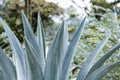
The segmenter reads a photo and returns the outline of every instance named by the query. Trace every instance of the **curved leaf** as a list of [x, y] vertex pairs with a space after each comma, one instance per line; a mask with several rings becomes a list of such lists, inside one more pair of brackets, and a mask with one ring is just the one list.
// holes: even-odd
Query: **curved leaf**
[[95, 59], [102, 49], [107, 42], [110, 37], [110, 35], [108, 36], [100, 43], [98, 45], [88, 57], [80, 70], [78, 74], [77, 80], [84, 80], [86, 77], [88, 73], [92, 67], [95, 61]]
[[[15, 67], [13, 64], [5, 54], [4, 52], [3, 54], [3, 52], [0, 47], [0, 77], [1, 75], [0, 79], [1, 80], [17, 80], [17, 76], [16, 72]], [[2, 77], [5, 79], [1, 79]]]
[[37, 42], [35, 38], [35, 36], [29, 23], [27, 18], [26, 17], [22, 11], [22, 19], [24, 28], [24, 32], [25, 36], [30, 43], [33, 48], [34, 48], [37, 53], [35, 53], [35, 55], [37, 58], [43, 71], [44, 71], [45, 63], [44, 57], [44, 53], [41, 53]]
[[11, 46], [13, 52], [13, 56], [14, 62], [17, 72], [17, 79], [20, 80], [28, 80], [27, 78], [28, 76], [27, 70], [27, 66], [26, 62], [27, 64], [26, 60], [26, 56], [24, 51], [19, 41], [10, 29], [8, 25], [0, 18], [0, 20], [6, 33], [7, 33]]
[[85, 80], [100, 80], [111, 70], [115, 67], [118, 66], [120, 66], [120, 62], [116, 62], [114, 63], [113, 63], [102, 66], [101, 67], [97, 69], [88, 76]]
[[6, 79], [4, 70], [0, 67], [0, 80], [9, 80], [7, 79]]
[[43, 75], [43, 73], [40, 65], [35, 55], [35, 52], [28, 40], [25, 38], [25, 47], [28, 59], [30, 71], [29, 72], [30, 76], [29, 74], [29, 80], [44, 80]]
[[83, 31], [86, 18], [86, 16], [81, 23], [80, 26], [74, 35], [73, 38], [70, 43], [65, 54], [65, 56], [63, 62], [62, 71], [62, 75], [61, 80], [68, 80], [68, 76], [70, 68], [70, 65], [72, 61], [76, 47], [77, 47], [77, 44], [80, 38]]
[[45, 51], [45, 42], [44, 35], [43, 26], [40, 15], [40, 12], [38, 12], [38, 16], [37, 29], [37, 37], [38, 45], [40, 49], [40, 52], [43, 58], [47, 57], [46, 56]]
[[102, 66], [107, 59], [117, 50], [120, 48], [120, 43], [117, 44], [117, 45], [110, 50], [102, 57], [96, 62], [90, 70], [88, 74], [89, 75], [90, 74], [98, 68]]
[[63, 22], [58, 31], [50, 47], [49, 46], [49, 51], [48, 52], [46, 64], [44, 76], [45, 80], [60, 80], [61, 72], [62, 68], [61, 70], [62, 66], [62, 62], [64, 53], [64, 50], [66, 46], [66, 44], [64, 44], [64, 42], [66, 39], [65, 40], [66, 34], [67, 30], [66, 32], [65, 29], [64, 22]]

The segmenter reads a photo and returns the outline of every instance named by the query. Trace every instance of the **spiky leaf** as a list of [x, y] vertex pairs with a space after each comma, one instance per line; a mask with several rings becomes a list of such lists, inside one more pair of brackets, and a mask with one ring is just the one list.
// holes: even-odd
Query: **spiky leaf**
[[102, 49], [107, 42], [110, 37], [110, 35], [108, 35], [102, 42], [97, 45], [97, 46], [93, 51], [87, 58], [84, 64], [83, 65], [83, 66], [78, 74], [77, 80], [84, 80], [88, 73], [92, 67], [98, 54], [99, 54]]
[[26, 62], [27, 64], [26, 60], [26, 56], [24, 51], [19, 41], [13, 33], [9, 27], [3, 20], [3, 19], [0, 18], [0, 22], [2, 23], [4, 29], [8, 36], [11, 46], [13, 53], [14, 64], [15, 64], [17, 72], [17, 79], [20, 80], [28, 80], [27, 77], [28, 76], [27, 71], [27, 66]]
[[119, 43], [110, 50], [103, 56], [95, 63], [89, 72], [88, 75], [90, 74], [98, 68], [102, 66], [107, 59], [117, 50], [120, 48], [120, 43]]
[[77, 47], [77, 44], [81, 36], [82, 32], [84, 28], [85, 21], [86, 17], [85, 17], [81, 23], [78, 29], [73, 37], [73, 38], [70, 43], [65, 54], [65, 56], [63, 62], [62, 71], [62, 75], [61, 80], [67, 80], [70, 68], [70, 65], [72, 61], [76, 47]]
[[27, 18], [26, 17], [22, 11], [22, 19], [24, 28], [24, 32], [25, 36], [30, 43], [33, 48], [33, 50], [34, 48], [37, 53], [35, 53], [35, 55], [39, 62], [43, 71], [44, 71], [45, 63], [44, 57], [44, 53], [40, 52], [40, 49], [35, 38], [35, 36], [29, 23]]
[[44, 80], [43, 75], [43, 73], [40, 65], [35, 55], [35, 51], [32, 47], [28, 40], [25, 38], [25, 47], [28, 59], [30, 71], [29, 70], [29, 74], [32, 74], [30, 75], [29, 76], [30, 79], [28, 80]]
[[116, 62], [102, 66], [101, 67], [97, 69], [88, 76], [85, 80], [100, 80], [111, 70], [115, 67], [118, 66], [120, 66], [120, 62]]
[[49, 46], [49, 51], [48, 52], [46, 64], [44, 76], [45, 78], [45, 80], [59, 80], [60, 78], [60, 74], [61, 76], [60, 72], [61, 74], [62, 63], [64, 52], [64, 48], [65, 50], [64, 46], [65, 48], [67, 44], [68, 43], [64, 44], [64, 41], [66, 42], [68, 42], [64, 40], [67, 40], [64, 38], [67, 37], [66, 34], [67, 31], [64, 30], [66, 30], [64, 26], [64, 22], [63, 22], [58, 31], [50, 47]]
[[38, 16], [37, 29], [37, 37], [38, 45], [40, 49], [40, 52], [43, 58], [47, 57], [46, 56], [45, 49], [45, 42], [44, 35], [43, 26], [40, 15], [40, 12], [38, 12]]
[[0, 80], [17, 80], [17, 76], [16, 72], [15, 67], [8, 57], [4, 54], [6, 53], [3, 53], [3, 52], [0, 47]]

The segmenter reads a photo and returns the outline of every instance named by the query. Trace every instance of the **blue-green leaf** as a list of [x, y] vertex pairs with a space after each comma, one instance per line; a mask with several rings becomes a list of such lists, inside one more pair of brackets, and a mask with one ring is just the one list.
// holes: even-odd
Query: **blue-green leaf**
[[29, 74], [29, 80], [44, 80], [43, 75], [43, 73], [40, 65], [37, 58], [36, 58], [34, 49], [33, 48], [27, 39], [25, 37], [25, 47], [28, 59], [29, 65], [28, 63], [29, 67], [29, 70], [30, 68], [29, 72], [30, 76]]
[[28, 80], [27, 77], [28, 76], [27, 73], [27, 66], [26, 62], [27, 64], [26, 60], [26, 56], [24, 51], [19, 41], [10, 29], [8, 25], [3, 21], [4, 20], [0, 18], [0, 20], [6, 33], [7, 33], [11, 46], [13, 52], [13, 56], [14, 62], [17, 72], [17, 79], [20, 80]]
[[110, 35], [108, 35], [102, 42], [97, 45], [97, 46], [93, 51], [88, 57], [83, 65], [83, 67], [81, 68], [79, 73], [78, 74], [77, 80], [84, 80], [88, 73], [92, 67], [98, 54], [99, 54], [102, 49], [107, 42], [110, 37]]
[[64, 61], [63, 59], [62, 73], [62, 78], [61, 76], [62, 79], [60, 80], [68, 80], [68, 76], [70, 68], [70, 65], [72, 61], [76, 47], [77, 47], [77, 44], [80, 38], [84, 28], [86, 17], [82, 20], [82, 21], [79, 28], [78, 29], [74, 35], [73, 38], [70, 43], [65, 54]]
[[[16, 72], [15, 67], [13, 64], [5, 54], [5, 52], [4, 54], [1, 48], [0, 49], [0, 75], [0, 80], [17, 80], [17, 76]], [[3, 78], [5, 79], [1, 79], [1, 78]]]
[[5, 73], [3, 69], [1, 67], [0, 70], [0, 80], [7, 80], [5, 77]]
[[111, 70], [115, 67], [120, 66], [120, 62], [115, 62], [110, 64], [104, 65], [102, 66], [94, 71], [95, 72], [90, 73], [89, 77], [88, 75], [87, 78], [84, 80], [102, 80], [103, 77]]
[[[43, 26], [40, 15], [40, 12], [38, 12], [38, 16], [37, 29], [37, 39], [40, 50], [41, 56], [44, 58], [46, 57], [45, 48], [45, 42], [44, 35]], [[46, 59], [44, 59], [44, 60], [45, 60]]]
[[65, 37], [67, 31], [65, 31], [64, 22], [63, 22], [56, 35], [50, 47], [49, 46], [49, 51], [48, 52], [46, 64], [44, 76], [45, 78], [45, 80], [60, 80], [61, 71], [62, 69], [61, 70], [62, 66], [62, 62], [64, 53], [64, 48], [66, 45], [65, 43], [64, 45]]
[[42, 69], [43, 71], [44, 69], [45, 63], [44, 56], [43, 58], [44, 53], [42, 53], [41, 54], [40, 49], [36, 40], [35, 36], [29, 23], [27, 18], [26, 17], [22, 11], [22, 18], [24, 29], [25, 36], [30, 43], [33, 48], [33, 50], [34, 48], [37, 53], [35, 53], [35, 55], [37, 58], [39, 62]]
[[90, 70], [88, 74], [88, 75], [94, 71], [98, 68], [102, 66], [107, 59], [117, 50], [118, 50], [119, 47], [120, 49], [120, 43], [117, 44], [117, 45], [110, 50], [102, 57], [96, 62]]

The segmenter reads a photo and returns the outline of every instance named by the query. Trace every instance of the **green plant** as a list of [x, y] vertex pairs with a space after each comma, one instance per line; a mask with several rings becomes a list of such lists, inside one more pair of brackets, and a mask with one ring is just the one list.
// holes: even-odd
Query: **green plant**
[[[5, 3], [4, 9], [0, 10], [0, 16], [3, 17], [10, 27], [20, 41], [21, 42], [23, 42], [23, 30], [21, 16], [19, 15], [21, 15], [20, 11], [23, 10], [24, 10], [27, 17], [29, 21], [34, 32], [35, 33], [37, 29], [36, 30], [37, 20], [37, 12], [40, 11], [42, 16], [41, 15], [43, 24], [43, 26], [44, 24], [47, 29], [48, 25], [51, 25], [55, 22], [51, 19], [50, 15], [59, 15], [63, 13], [64, 11], [65, 10], [61, 8], [54, 3], [48, 2], [47, 2], [44, 0], [22, 0], [24, 1], [18, 0], [7, 0], [6, 5]], [[2, 30], [0, 25], [0, 33], [3, 32], [3, 28]]]
[[[10, 48], [9, 41], [5, 32], [4, 32], [0, 34], [0, 45], [2, 49], [6, 52], [9, 57], [12, 57], [11, 46]], [[10, 54], [10, 52], [11, 52], [11, 53]]]
[[[81, 35], [83, 31], [86, 18], [86, 17], [83, 19], [80, 26], [73, 37], [73, 38], [68, 46], [68, 36], [67, 27], [64, 22], [63, 22], [56, 35], [51, 45], [47, 54], [46, 55], [45, 48], [45, 44], [42, 22], [41, 24], [41, 19], [39, 13], [38, 14], [38, 19], [37, 34], [37, 38], [35, 37], [31, 27], [26, 17], [22, 11], [22, 17], [24, 28], [25, 37], [24, 38], [25, 44], [25, 48], [23, 48], [19, 41], [13, 33], [5, 22], [0, 17], [0, 20], [6, 33], [7, 33], [13, 52], [13, 64], [5, 55], [1, 48], [0, 51], [0, 80], [68, 80], [69, 73], [70, 69], [70, 65], [72, 61], [77, 44]], [[107, 42], [110, 37], [110, 35], [106, 35], [108, 36], [101, 42], [100, 42], [90, 55], [89, 55], [79, 73], [78, 74], [77, 80], [101, 80], [104, 75], [113, 68], [120, 65], [120, 62], [110, 63], [112, 64], [103, 65], [103, 64], [106, 60], [108, 58], [120, 47], [120, 43], [107, 53], [99, 60], [94, 64], [96, 56], [97, 56]]]
[[[77, 65], [78, 65], [78, 64], [82, 66], [82, 65], [86, 58], [89, 54], [94, 48], [98, 42], [100, 42], [105, 36], [106, 29], [107, 30], [111, 31], [112, 34], [109, 40], [102, 50], [101, 51], [99, 55], [97, 56], [97, 60], [98, 59], [102, 56], [110, 49], [119, 42], [119, 35], [120, 31], [119, 26], [120, 23], [116, 19], [115, 13], [112, 10], [108, 9], [104, 9], [107, 11], [103, 14], [99, 14], [101, 15], [101, 19], [99, 20], [95, 18], [95, 13], [91, 11], [91, 13], [89, 13], [89, 22], [86, 26], [83, 33], [82, 32], [82, 36], [79, 44], [78, 45], [78, 49], [77, 49], [75, 54], [74, 61], [73, 63]], [[119, 80], [120, 78], [120, 76], [116, 76], [119, 75], [120, 75], [120, 67], [117, 67], [108, 73], [107, 74], [103, 79], [104, 80]], [[118, 49], [104, 64], [111, 63], [117, 61], [119, 61], [120, 59], [120, 53], [119, 55], [120, 49]], [[75, 78], [78, 71], [79, 71], [78, 67], [75, 74], [71, 72], [72, 75], [75, 75], [71, 77], [74, 78]], [[97, 8], [99, 9], [98, 6]]]

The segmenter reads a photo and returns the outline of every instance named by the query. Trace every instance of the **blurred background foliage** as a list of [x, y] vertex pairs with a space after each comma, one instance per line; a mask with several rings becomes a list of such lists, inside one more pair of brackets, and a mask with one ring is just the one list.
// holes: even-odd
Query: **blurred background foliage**
[[[64, 9], [61, 8], [57, 5], [53, 3], [44, 1], [45, 0], [23, 0], [25, 1], [17, 0], [3, 0], [3, 2], [0, 8], [0, 16], [6, 21], [13, 31], [18, 38], [21, 42], [22, 44], [23, 40], [23, 25], [21, 19], [21, 11], [22, 9], [25, 13], [27, 17], [28, 18], [31, 25], [35, 33], [36, 31], [37, 23], [36, 25], [37, 19], [37, 12], [40, 11], [42, 19], [43, 25], [45, 26], [53, 24], [53, 20], [50, 17], [50, 15], [59, 15], [63, 13]], [[0, 37], [1, 36], [0, 41], [0, 44], [3, 49], [5, 49], [5, 51], [7, 51], [8, 54], [9, 52], [11, 57], [11, 51], [10, 47], [8, 48], [7, 49], [8, 44], [9, 46], [7, 38], [5, 34], [3, 31], [2, 27], [0, 25]], [[5, 35], [4, 36], [6, 37], [2, 37], [1, 35]]]
[[[23, 31], [21, 17], [21, 10], [24, 10], [35, 33], [36, 31], [36, 26], [37, 16], [37, 12], [40, 11], [41, 13], [42, 20], [44, 27], [46, 38], [45, 38], [47, 41], [46, 46], [49, 46], [50, 42], [57, 30], [59, 25], [64, 18], [68, 26], [69, 38], [70, 41], [75, 31], [79, 25], [82, 17], [83, 13], [77, 13], [76, 10], [77, 12], [76, 8], [73, 6], [68, 7], [70, 8], [64, 9], [63, 9], [56, 4], [54, 3], [47, 2], [44, 0], [27, 0], [23, 1], [19, 0], [4, 0], [7, 2], [2, 5], [0, 5], [0, 16], [3, 17], [12, 29], [21, 42], [23, 42]], [[77, 9], [82, 9], [88, 16], [88, 22], [86, 26], [82, 36], [79, 42], [79, 44], [77, 48], [76, 54], [74, 58], [73, 63], [71, 66], [70, 80], [75, 80], [76, 73], [77, 73], [79, 69], [82, 65], [86, 58], [94, 48], [100, 41], [104, 39], [105, 36], [111, 32], [111, 38], [110, 38], [108, 43], [103, 49], [98, 57], [98, 59], [103, 55], [117, 43], [119, 42], [120, 38], [120, 8], [118, 5], [120, 2], [120, 0], [116, 0], [112, 2], [107, 2], [107, 0], [92, 0], [90, 1], [91, 5], [91, 10], [89, 10], [87, 6], [83, 7], [80, 6], [72, 0], [71, 1], [78, 7]], [[8, 56], [12, 57], [10, 47], [8, 43], [8, 40], [5, 33], [4, 33], [2, 28], [0, 26], [0, 46], [6, 51], [8, 52], [5, 52], [10, 54]], [[105, 76], [103, 80], [120, 80], [120, 67], [118, 67], [111, 71]], [[106, 64], [110, 62], [112, 62], [120, 60], [120, 50], [117, 50], [114, 55], [110, 57]], [[58, 18], [59, 18], [59, 23], [55, 22], [53, 17]], [[83, 2], [86, 0], [82, 0]], [[77, 66], [80, 65], [79, 67]]]
[[[106, 34], [106, 31], [108, 35], [110, 31], [112, 34], [110, 39], [108, 43], [103, 49], [101, 52], [101, 53], [98, 57], [98, 59], [103, 55], [111, 48], [117, 43], [119, 42], [120, 38], [120, 20], [119, 22], [120, 18], [120, 11], [119, 13], [120, 7], [118, 6], [117, 6], [120, 1], [120, 0], [109, 3], [105, 0], [91, 0], [91, 5], [92, 3], [91, 8], [92, 8], [90, 12], [88, 14], [87, 12], [89, 19], [89, 21], [85, 28], [85, 29], [81, 38], [79, 44], [78, 48], [76, 52], [76, 57], [75, 55], [73, 63], [72, 68], [74, 68], [71, 73], [70, 80], [75, 80], [76, 75], [79, 69], [82, 65], [86, 58], [98, 43], [102, 40], [103, 40]], [[104, 78], [103, 80], [119, 80], [120, 78], [120, 67], [118, 67], [108, 73]], [[118, 61], [120, 60], [120, 50], [117, 50], [114, 55], [111, 56], [106, 63], [106, 64], [111, 62]], [[81, 66], [77, 67], [79, 66], [75, 66], [79, 64]], [[84, 10], [86, 10], [86, 7], [84, 7]]]
[[[41, 12], [41, 16], [43, 21], [44, 26], [49, 25], [53, 23], [52, 19], [48, 16], [53, 15], [59, 15], [63, 13], [63, 9], [59, 7], [55, 4], [54, 3], [46, 2], [43, 0], [23, 0], [25, 1], [17, 0], [11, 0], [7, 1], [4, 7], [0, 12], [0, 14], [6, 21], [15, 33], [16, 35], [20, 40], [21, 41], [23, 41], [22, 36], [23, 38], [23, 31], [21, 17], [21, 10], [25, 10], [23, 11], [25, 12], [27, 17], [29, 20], [30, 24], [31, 24], [34, 31], [35, 33], [36, 29], [37, 23], [36, 25], [37, 17], [37, 12], [39, 11]], [[2, 30], [1, 28], [0, 30]]]

